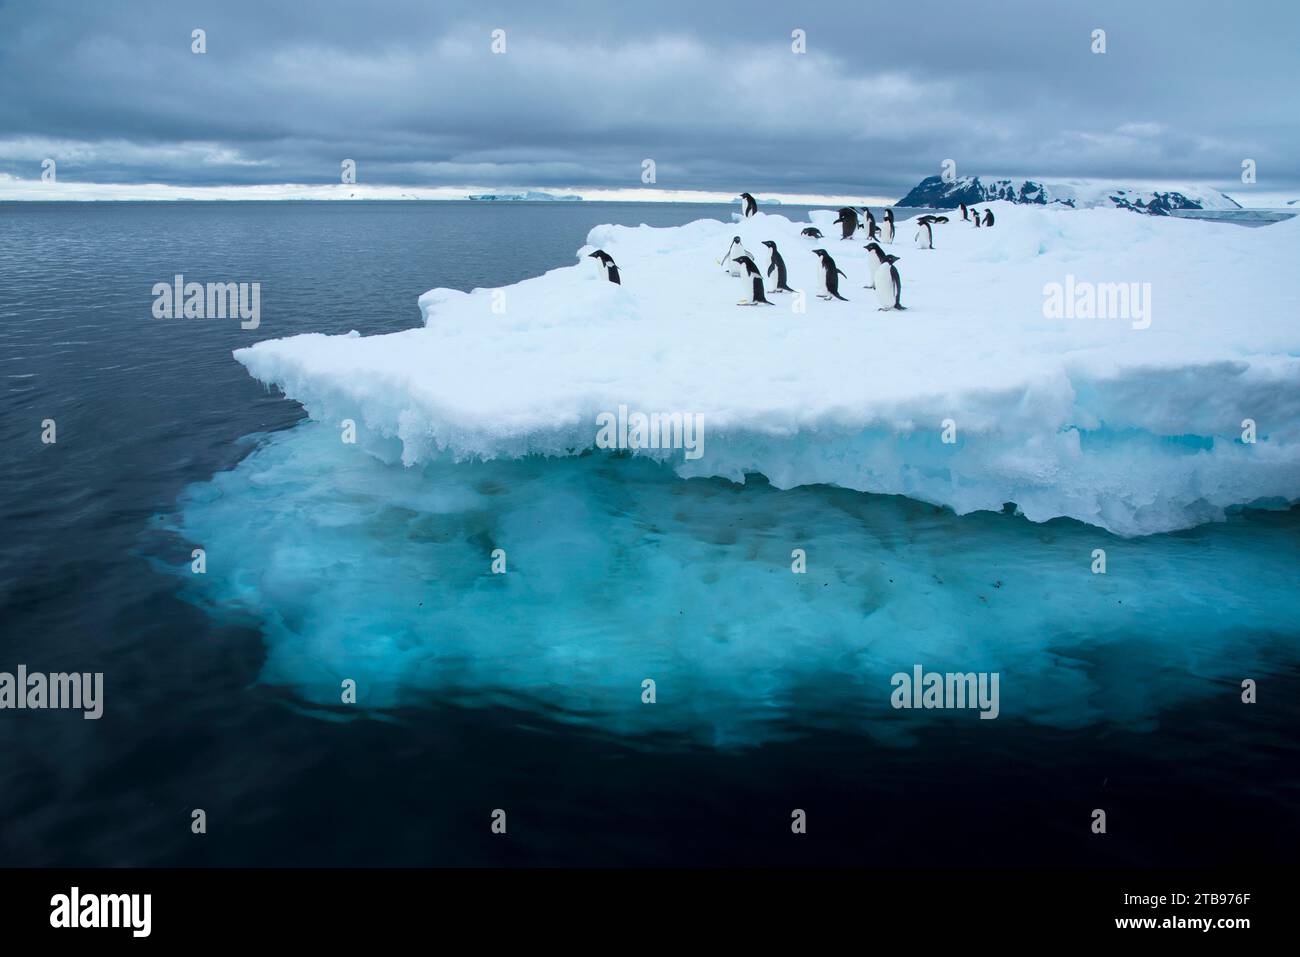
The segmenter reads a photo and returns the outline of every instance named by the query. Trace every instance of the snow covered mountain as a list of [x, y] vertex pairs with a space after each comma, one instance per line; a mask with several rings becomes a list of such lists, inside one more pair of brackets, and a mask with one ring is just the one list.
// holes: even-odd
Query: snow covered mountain
[[979, 177], [961, 177], [946, 183], [939, 175], [926, 178], [898, 202], [897, 206], [951, 209], [962, 203], [970, 205], [998, 200], [1037, 205], [1058, 204], [1076, 208], [1113, 207], [1127, 209], [1152, 215], [1168, 215], [1171, 210], [1188, 209], [1224, 210], [1241, 208], [1240, 204], [1221, 192], [1209, 189], [1185, 186], [1168, 190], [1152, 190], [1088, 180], [1068, 180], [1051, 183], [1019, 179], [998, 179], [985, 182]]

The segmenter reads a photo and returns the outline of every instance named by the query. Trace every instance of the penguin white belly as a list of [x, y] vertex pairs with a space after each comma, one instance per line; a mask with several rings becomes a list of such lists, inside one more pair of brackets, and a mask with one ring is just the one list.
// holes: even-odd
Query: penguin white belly
[[918, 229], [915, 238], [917, 248], [922, 249], [928, 249], [931, 245], [931, 235], [928, 225], [922, 224]]
[[897, 298], [897, 294], [890, 263], [882, 262], [876, 269], [873, 279], [876, 295], [882, 309], [892, 309]]
[[882, 241], [886, 243], [892, 243], [894, 239], [894, 224], [888, 220], [886, 220], [882, 223], [881, 230]]
[[864, 288], [875, 288], [875, 275], [884, 260], [876, 260], [873, 253], [869, 252], [869, 257], [868, 261], [869, 267], [869, 275], [872, 284], [864, 286]]

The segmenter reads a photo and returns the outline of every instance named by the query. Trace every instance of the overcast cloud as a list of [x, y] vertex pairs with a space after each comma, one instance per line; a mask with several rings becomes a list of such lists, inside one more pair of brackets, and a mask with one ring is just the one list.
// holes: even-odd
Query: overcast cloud
[[[341, 160], [353, 158], [362, 183], [414, 186], [492, 185], [539, 188], [639, 188], [643, 158], [655, 159], [659, 188], [898, 196], [952, 157], [960, 174], [1206, 182], [1239, 194], [1242, 159], [1257, 160], [1259, 190], [1284, 193], [1300, 186], [1300, 125], [1295, 99], [1300, 70], [1300, 5], [1291, 0], [1252, 3], [1166, 2], [846, 3], [571, 3], [551, 13], [543, 3], [329, 2], [278, 4], [226, 0], [220, 3], [0, 3], [0, 173], [37, 180], [42, 159], [54, 157], [61, 181], [217, 185], [338, 182]], [[792, 54], [790, 35], [796, 27], [807, 31], [807, 54]], [[191, 30], [206, 29], [207, 53], [191, 54]], [[1094, 28], [1107, 30], [1107, 53], [1089, 51]], [[491, 30], [506, 30], [507, 53], [491, 53]]]

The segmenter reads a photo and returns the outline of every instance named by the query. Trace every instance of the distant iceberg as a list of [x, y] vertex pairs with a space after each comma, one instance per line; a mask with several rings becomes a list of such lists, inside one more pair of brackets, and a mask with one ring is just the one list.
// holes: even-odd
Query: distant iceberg
[[[627, 408], [698, 415], [705, 424], [704, 455], [693, 460], [672, 449], [640, 449], [636, 454], [670, 462], [681, 476], [716, 476], [738, 481], [759, 472], [778, 488], [818, 484], [908, 497], [966, 513], [1014, 504], [1033, 522], [1066, 516], [1128, 536], [1175, 530], [1222, 518], [1231, 506], [1300, 501], [1300, 331], [1288, 282], [1300, 249], [1300, 219], [1247, 230], [1179, 219], [995, 201], [996, 226], [977, 230], [957, 219], [935, 229], [935, 250], [915, 249], [908, 222], [898, 226], [903, 312], [877, 312], [861, 241], [803, 239], [800, 223], [766, 212], [734, 224], [705, 219], [675, 228], [597, 226], [574, 264], [497, 290], [434, 289], [420, 297], [424, 327], [373, 337], [305, 335], [259, 343], [234, 353], [252, 375], [303, 404], [312, 418], [332, 426], [351, 418], [376, 456], [410, 465], [433, 461], [577, 455], [594, 447], [598, 415]], [[794, 311], [795, 296], [773, 296], [777, 306], [739, 308], [745, 290], [716, 264], [737, 233], [750, 251], [775, 240], [788, 266], [790, 286], [808, 291], [805, 312]], [[1128, 288], [1145, 292], [1145, 316], [1090, 317], [1076, 291]], [[841, 285], [850, 303], [817, 300], [815, 244], [827, 247], [848, 277]], [[611, 253], [623, 273], [621, 287], [601, 280], [585, 255], [597, 246]], [[811, 220], [832, 238], [834, 212], [816, 211]], [[1071, 300], [1064, 314], [1051, 308], [1063, 289]]]
[[938, 175], [923, 180], [897, 203], [901, 207], [955, 209], [964, 202], [967, 206], [1000, 200], [1020, 204], [1046, 205], [1058, 204], [1074, 208], [1116, 207], [1154, 215], [1167, 215], [1176, 210], [1216, 210], [1241, 209], [1241, 205], [1225, 194], [1218, 191], [1191, 186], [1163, 189], [1137, 187], [1092, 180], [1072, 180], [1045, 182], [1023, 179], [997, 179], [984, 182], [977, 176], [958, 177], [948, 182]]
[[522, 193], [485, 194], [474, 194], [467, 196], [470, 201], [507, 201], [511, 202], [528, 201], [563, 201], [567, 202], [582, 201], [582, 197], [577, 195], [556, 195], [544, 192], [534, 191], [526, 191]]

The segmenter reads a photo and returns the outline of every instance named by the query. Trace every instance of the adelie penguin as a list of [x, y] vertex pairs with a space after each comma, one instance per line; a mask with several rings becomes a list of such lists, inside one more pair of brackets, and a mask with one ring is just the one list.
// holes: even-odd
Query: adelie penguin
[[725, 255], [719, 262], [728, 272], [732, 276], [738, 278], [744, 274], [744, 267], [737, 263], [738, 258], [744, 256], [750, 256], [749, 251], [745, 249], [739, 236], [735, 236]]
[[969, 214], [968, 206], [964, 203], [960, 203], [959, 208], [962, 220], [967, 222], [969, 218], [968, 212]]
[[878, 240], [879, 236], [879, 228], [874, 217], [869, 210], [864, 210], [866, 224], [867, 238], [872, 241]]
[[971, 220], [976, 228], [980, 228], [981, 224], [980, 215], [979, 211], [972, 208], [971, 213]]
[[819, 256], [822, 275], [822, 291], [817, 297], [829, 300], [833, 297], [842, 301], [849, 301], [838, 293], [838, 277], [847, 275], [838, 269], [832, 257], [823, 249], [814, 249], [813, 253]]
[[892, 209], [886, 208], [883, 215], [884, 223], [880, 230], [881, 241], [893, 244], [895, 233], [895, 226], [893, 213]]
[[750, 287], [750, 299], [739, 301], [739, 305], [771, 304], [764, 294], [764, 287], [763, 276], [754, 261], [747, 255], [743, 255], [734, 260], [745, 269], [745, 278]]
[[874, 277], [880, 265], [886, 262], [886, 255], [879, 243], [873, 241], [863, 248], [867, 250], [868, 256], [868, 274], [873, 280], [872, 284], [866, 285], [863, 288], [875, 289]]
[[787, 276], [786, 265], [774, 241], [764, 241], [762, 244], [770, 249], [771, 257], [766, 276], [771, 277], [775, 271], [776, 276], [774, 288], [767, 290], [772, 293], [781, 292], [796, 292], [787, 285]]
[[607, 279], [614, 284], [621, 284], [621, 280], [619, 271], [613, 259], [608, 253], [598, 249], [589, 255], [589, 258], [598, 259], [599, 267], [604, 270]]
[[856, 210], [846, 206], [838, 211], [838, 217], [834, 222], [841, 225], [842, 231], [841, 240], [848, 240], [852, 238], [858, 227], [858, 218]]
[[991, 210], [986, 209], [984, 213], [983, 226], [988, 227], [992, 227], [994, 224], [994, 217]]
[[801, 235], [808, 238], [815, 239], [822, 239], [823, 235], [820, 230], [815, 227], [807, 227], [801, 230]]
[[917, 218], [918, 230], [915, 237], [917, 247], [923, 249], [934, 249], [932, 228], [933, 224], [947, 223], [949, 218], [942, 216], [924, 215]]
[[747, 218], [756, 214], [758, 210], [757, 202], [752, 195], [747, 192], [742, 192], [739, 196], [741, 203], [742, 217]]
[[880, 306], [880, 311], [887, 311], [892, 309], [905, 310], [900, 301], [901, 293], [901, 280], [897, 269], [894, 264], [900, 258], [893, 255], [886, 255], [884, 261], [877, 267], [874, 278], [875, 289]]

